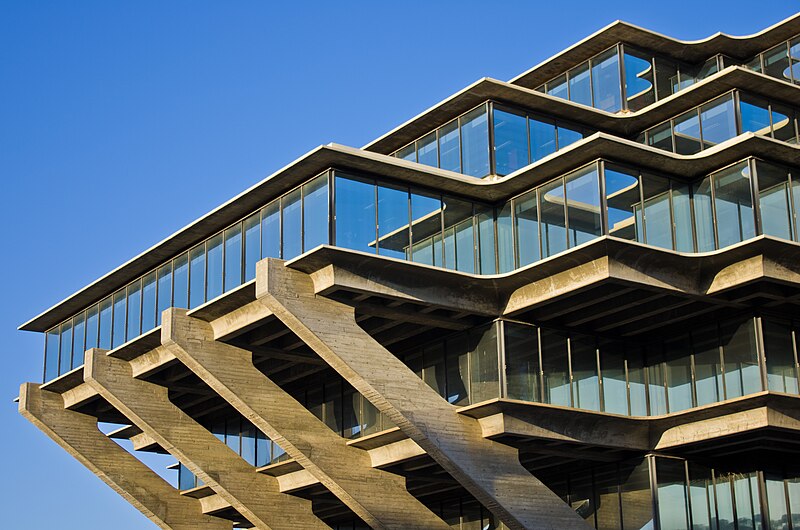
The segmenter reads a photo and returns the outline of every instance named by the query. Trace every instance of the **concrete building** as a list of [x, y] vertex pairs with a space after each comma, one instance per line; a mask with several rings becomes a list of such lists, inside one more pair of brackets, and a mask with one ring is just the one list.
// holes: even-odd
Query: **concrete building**
[[[508, 82], [483, 78], [360, 149], [331, 144], [317, 148], [21, 326], [45, 335], [44, 383], [22, 385], [20, 412], [163, 529], [407, 529], [800, 529], [800, 396], [798, 392], [798, 344], [800, 329], [800, 146], [800, 19], [800, 14], [749, 37], [719, 35], [684, 43], [619, 21]], [[168, 453], [177, 460], [177, 489], [111, 439], [131, 439], [135, 450]], [[98, 423], [119, 425], [110, 434], [98, 429]]]

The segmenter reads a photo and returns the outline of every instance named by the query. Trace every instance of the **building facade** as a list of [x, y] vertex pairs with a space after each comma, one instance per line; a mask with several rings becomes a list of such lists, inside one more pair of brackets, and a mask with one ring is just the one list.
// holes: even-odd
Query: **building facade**
[[[684, 43], [619, 21], [508, 82], [484, 78], [360, 149], [333, 144], [319, 147], [21, 326], [45, 335], [43, 382], [21, 385], [19, 411], [163, 529], [397, 529], [800, 529], [800, 403], [798, 355], [800, 328], [800, 25], [800, 14], [749, 37], [716, 36]], [[176, 488], [113, 440], [130, 439], [136, 451], [167, 453], [175, 457]]]

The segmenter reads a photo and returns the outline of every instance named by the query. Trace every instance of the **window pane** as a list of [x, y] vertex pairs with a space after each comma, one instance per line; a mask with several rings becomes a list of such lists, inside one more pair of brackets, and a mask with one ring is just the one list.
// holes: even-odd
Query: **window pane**
[[655, 96], [653, 70], [651, 58], [641, 53], [630, 49], [626, 45], [624, 58], [625, 72], [625, 86], [628, 109], [634, 111], [639, 110], [655, 102]]
[[246, 218], [243, 222], [244, 240], [244, 278], [245, 282], [249, 281], [255, 278], [256, 270], [256, 263], [260, 260], [261, 254], [260, 213], [258, 212]]
[[761, 529], [761, 514], [756, 472], [743, 474], [732, 474], [736, 513], [739, 529]]
[[673, 250], [672, 222], [670, 208], [670, 184], [668, 180], [649, 174], [643, 174], [642, 179], [644, 198], [644, 228], [647, 245]]
[[71, 367], [75, 368], [84, 364], [85, 340], [85, 315], [82, 313], [74, 317], [73, 322], [73, 335], [72, 356]]
[[98, 347], [98, 324], [99, 320], [98, 305], [94, 305], [87, 310], [86, 327], [86, 338], [85, 349], [89, 349]]
[[769, 528], [772, 530], [788, 530], [789, 526], [788, 522], [789, 518], [789, 513], [787, 509], [786, 496], [786, 492], [784, 482], [780, 475], [776, 475], [765, 473], [765, 490], [767, 499]]
[[[157, 272], [158, 292], [158, 304], [156, 317], [157, 319], [157, 325], [161, 323], [162, 314], [165, 309], [169, 308], [172, 304], [172, 269], [171, 262], [159, 268]], [[115, 321], [116, 319], [116, 308], [115, 310]]]
[[592, 80], [594, 95], [594, 106], [599, 109], [610, 112], [616, 112], [621, 110], [620, 81], [619, 61], [616, 47], [592, 59]]
[[239, 455], [240, 453], [240, 418], [237, 416], [228, 418], [226, 424], [226, 445]]
[[547, 83], [547, 93], [552, 96], [561, 98], [568, 99], [568, 93], [566, 79], [566, 74], [565, 74]]
[[255, 430], [256, 438], [256, 457], [255, 466], [260, 467], [268, 465], [271, 459], [271, 450], [270, 452], [271, 444], [270, 439], [266, 437], [266, 435], [257, 429]]
[[648, 364], [647, 369], [647, 384], [650, 408], [649, 413], [652, 416], [665, 414], [668, 412], [667, 408], [664, 369], [664, 365], [660, 360], [661, 355], [654, 355], [650, 354], [647, 360]]
[[674, 121], [674, 133], [675, 151], [679, 154], [694, 154], [700, 151], [702, 147], [700, 140], [700, 123], [697, 111], [694, 109], [678, 117]]
[[787, 43], [783, 43], [763, 53], [764, 73], [782, 80], [792, 82], [791, 73], [788, 55]]
[[648, 131], [647, 139], [650, 146], [672, 152], [673, 150], [673, 141], [672, 130], [670, 122], [666, 122], [654, 127]]
[[742, 321], [727, 322], [721, 326], [721, 335], [725, 372], [726, 399], [729, 399], [760, 391], [762, 390], [755, 338], [753, 318]]
[[[125, 342], [125, 333], [126, 319], [125, 315], [126, 301], [125, 290], [122, 289], [113, 295], [114, 308], [113, 315], [113, 325], [112, 346], [114, 349]], [[62, 348], [62, 358], [63, 356], [63, 346]]]
[[527, 125], [526, 117], [496, 109], [494, 109], [494, 127], [495, 173], [499, 175], [507, 175], [529, 164], [528, 150]]
[[643, 354], [639, 348], [629, 348], [626, 352], [626, 365], [628, 377], [630, 398], [629, 399], [631, 416], [647, 416], [647, 391], [645, 381], [643, 358]]
[[57, 327], [47, 332], [45, 342], [45, 369], [44, 382], [50, 381], [58, 376], [59, 372], [59, 351], [60, 337], [59, 328]]
[[141, 326], [140, 322], [141, 316], [141, 281], [138, 280], [127, 287], [127, 340], [131, 340], [139, 335], [141, 331]]
[[591, 240], [602, 235], [600, 212], [600, 198], [597, 165], [596, 163], [565, 176], [566, 199], [569, 233], [569, 246], [575, 246]]
[[106, 349], [110, 349], [112, 344], [112, 299], [110, 296], [100, 302], [99, 340], [98, 338], [99, 348]]
[[541, 329], [541, 340], [544, 389], [544, 401], [549, 404], [565, 406], [570, 406], [570, 384], [567, 349], [567, 341], [565, 337], [553, 331]]
[[717, 474], [715, 478], [715, 489], [714, 487], [716, 502], [719, 528], [724, 529], [735, 529], [735, 518], [733, 512], [733, 501], [730, 480], [730, 476], [726, 474], [722, 475]]
[[441, 219], [442, 204], [439, 197], [421, 192], [411, 192], [412, 233], [412, 260], [416, 262], [431, 265], [441, 266], [443, 257], [441, 234], [442, 230]]
[[594, 486], [596, 491], [597, 507], [596, 514], [597, 528], [601, 530], [616, 530], [621, 527], [620, 510], [619, 483], [616, 464], [608, 464], [594, 468]]
[[574, 407], [590, 410], [600, 411], [599, 392], [599, 379], [597, 367], [597, 358], [596, 345], [593, 338], [579, 336], [570, 338], [571, 365], [572, 371], [572, 402]]
[[692, 344], [694, 355], [696, 386], [697, 405], [701, 406], [723, 400], [722, 368], [717, 325], [702, 327], [692, 332]]
[[242, 225], [238, 223], [232, 227], [224, 230], [225, 258], [224, 283], [224, 289], [226, 292], [242, 284]]
[[401, 159], [413, 162], [417, 162], [416, 155], [415, 146], [413, 142], [412, 143], [404, 147], [397, 151], [396, 156]]
[[604, 412], [624, 415], [628, 415], [628, 405], [626, 375], [624, 359], [624, 344], [615, 342], [609, 342], [600, 346], [600, 367], [602, 375]]
[[205, 299], [205, 253], [204, 244], [201, 244], [191, 249], [189, 253], [190, 267], [190, 302], [189, 307], [194, 308], [204, 303]]
[[146, 332], [152, 329], [156, 326], [157, 293], [156, 270], [143, 277], [142, 300], [142, 331]]
[[188, 308], [188, 256], [185, 252], [173, 260], [173, 306], [180, 308]]
[[742, 132], [752, 132], [761, 135], [770, 136], [770, 115], [767, 102], [740, 92], [740, 109], [742, 128]]
[[716, 523], [716, 512], [714, 504], [713, 485], [711, 470], [701, 466], [689, 462], [689, 491], [692, 521], [692, 530], [703, 530], [717, 528]]
[[505, 367], [506, 373], [507, 398], [536, 402], [541, 400], [539, 381], [539, 363], [538, 336], [536, 328], [509, 322], [504, 322]]
[[439, 141], [440, 167], [443, 169], [457, 172], [461, 172], [459, 132], [457, 119], [439, 128]]
[[625, 463], [620, 465], [621, 501], [624, 530], [639, 530], [653, 527], [652, 517], [653, 519], [650, 483], [649, 458], [644, 458], [640, 463]]
[[460, 118], [462, 147], [463, 173], [471, 176], [482, 177], [490, 174], [489, 161], [489, 151], [488, 118], [486, 106], [482, 106], [468, 113]]
[[303, 231], [303, 251], [306, 252], [320, 245], [329, 244], [328, 235], [328, 178], [326, 174], [318, 177], [303, 186], [303, 214], [304, 218]]
[[656, 465], [658, 504], [659, 517], [661, 530], [682, 530], [688, 527], [688, 509], [684, 461], [668, 458], [656, 458]]
[[565, 214], [564, 210], [565, 204], [563, 180], [559, 179], [541, 187], [539, 191], [539, 202], [541, 229], [542, 249], [543, 257], [548, 257], [562, 251], [567, 248]]
[[797, 394], [798, 390], [797, 374], [792, 339], [792, 331], [788, 323], [777, 320], [763, 319], [763, 332], [767, 372], [768, 389], [773, 391]]
[[672, 181], [672, 192], [673, 224], [675, 232], [675, 249], [680, 252], [694, 252], [694, 240], [692, 226], [690, 190], [688, 185], [680, 185], [676, 181]]
[[752, 206], [750, 174], [749, 164], [746, 162], [714, 175], [715, 209], [719, 243], [719, 249], [755, 236], [754, 215]]
[[700, 110], [703, 144], [704, 148], [710, 147], [736, 136], [737, 135], [736, 120], [732, 95], [728, 95], [702, 106]]
[[791, 70], [792, 76], [794, 83], [800, 83], [800, 38], [794, 38], [789, 44], [790, 48], [789, 53], [791, 65]]
[[669, 407], [670, 413], [688, 409], [693, 406], [692, 386], [691, 347], [688, 335], [674, 340], [666, 341], [665, 346], [665, 368]]
[[541, 121], [531, 118], [529, 121], [529, 129], [531, 148], [531, 161], [537, 161], [555, 152], [556, 150], [556, 128], [554, 124], [549, 122]]
[[796, 477], [788, 478], [786, 482], [788, 493], [790, 507], [792, 514], [792, 523], [794, 529], [800, 527], [800, 478]]
[[378, 225], [379, 247], [378, 252], [383, 255], [403, 259], [410, 259], [409, 193], [406, 187], [392, 187], [380, 184], [377, 191], [378, 195]]
[[566, 127], [559, 124], [557, 128], [558, 149], [562, 149], [573, 143], [578, 141], [583, 138], [583, 134], [580, 132]]
[[335, 178], [336, 246], [374, 253], [376, 253], [375, 184], [371, 181], [343, 177], [337, 174]]
[[797, 114], [794, 110], [774, 104], [771, 106], [772, 128], [774, 138], [783, 141], [794, 144], [797, 144], [797, 134], [795, 128], [795, 117]]
[[487, 327], [471, 331], [469, 335], [470, 375], [470, 402], [475, 403], [500, 397], [497, 340], [497, 324], [493, 323]]
[[570, 100], [574, 102], [589, 106], [593, 105], [592, 104], [591, 85], [590, 81], [589, 66], [588, 61], [568, 71], [569, 81], [569, 86]]
[[[514, 261], [514, 243], [512, 219], [512, 201], [508, 201], [498, 210], [497, 217], [497, 234], [498, 272], [501, 273], [509, 272], [515, 268]], [[800, 189], [797, 195], [800, 202]]]
[[466, 272], [473, 273], [475, 268], [474, 263], [474, 240], [472, 203], [444, 196], [443, 200], [444, 220], [444, 235], [445, 267]]
[[256, 465], [256, 428], [248, 421], [242, 421], [241, 448], [241, 457], [247, 462], [252, 465]]
[[[438, 342], [424, 348], [422, 356], [422, 377], [425, 382], [441, 396], [446, 397], [445, 347], [443, 342]], [[415, 370], [410, 363], [409, 367]]]
[[756, 164], [759, 192], [759, 203], [761, 218], [762, 230], [764, 234], [790, 240], [792, 239], [789, 185], [787, 171], [758, 160]]
[[481, 274], [496, 274], [495, 251], [495, 228], [492, 208], [481, 208], [476, 205], [476, 216], [478, 239], [478, 258], [480, 270], [478, 272]]
[[609, 235], [625, 239], [643, 242], [644, 239], [635, 222], [635, 213], [641, 209], [641, 202], [637, 172], [608, 164], [606, 164], [604, 170], [608, 225]]
[[[59, 375], [69, 372], [71, 368], [72, 338], [72, 322], [70, 321], [61, 324], [60, 331], [60, 356]], [[124, 294], [122, 299], [124, 305]]]
[[710, 251], [715, 249], [714, 223], [711, 202], [711, 177], [708, 177], [699, 183], [694, 185], [693, 190], [693, 200], [697, 241], [697, 248], [698, 252], [703, 252]]
[[291, 259], [301, 254], [302, 250], [301, 191], [299, 188], [281, 197], [282, 226], [282, 255], [283, 259]]
[[275, 200], [262, 209], [262, 214], [261, 229], [262, 239], [261, 258], [271, 257], [276, 258], [281, 258], [280, 221], [280, 211], [279, 200]]
[[538, 209], [537, 202], [537, 193], [535, 189], [513, 200], [514, 201], [517, 244], [519, 256], [519, 266], [522, 267], [540, 259], [539, 230], [539, 226], [537, 214]]
[[469, 364], [468, 341], [467, 334], [460, 334], [446, 341], [447, 398], [448, 402], [455, 405], [464, 405], [469, 403]]
[[206, 261], [207, 265], [206, 284], [206, 300], [209, 301], [222, 294], [223, 290], [223, 237], [221, 233], [209, 239], [206, 244]]
[[670, 96], [678, 90], [678, 73], [677, 66], [673, 62], [656, 57], [655, 59], [656, 71], [657, 99], [659, 100]]
[[418, 162], [427, 165], [434, 167], [438, 167], [438, 156], [437, 135], [435, 130], [434, 132], [430, 133], [417, 141], [417, 146]]

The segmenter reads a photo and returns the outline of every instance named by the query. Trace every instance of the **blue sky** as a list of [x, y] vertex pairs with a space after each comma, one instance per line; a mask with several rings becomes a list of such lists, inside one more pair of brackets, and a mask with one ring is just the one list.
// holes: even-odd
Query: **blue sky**
[[507, 80], [618, 18], [682, 39], [700, 39], [718, 31], [737, 35], [750, 34], [789, 16], [800, 8], [798, 1], [703, 1], [505, 2], [329, 2], [182, 1], [152, 2], [0, 0], [0, 172], [3, 194], [0, 222], [6, 233], [0, 265], [0, 347], [5, 367], [0, 373], [0, 456], [6, 477], [0, 483], [0, 520], [2, 528], [50, 527], [62, 530], [112, 528], [119, 530], [156, 528], [16, 412], [14, 399], [20, 382], [41, 380], [42, 340], [40, 335], [15, 331], [18, 325], [319, 144], [332, 142], [359, 147], [482, 76]]

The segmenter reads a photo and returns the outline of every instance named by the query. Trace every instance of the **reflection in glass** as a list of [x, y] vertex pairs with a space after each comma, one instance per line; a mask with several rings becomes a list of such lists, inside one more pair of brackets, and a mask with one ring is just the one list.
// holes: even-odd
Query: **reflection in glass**
[[188, 256], [185, 252], [173, 260], [173, 306], [180, 308], [188, 308]]
[[[737, 135], [736, 120], [732, 95], [726, 95], [700, 107], [700, 116], [702, 127], [703, 148], [710, 147], [734, 137]], [[677, 121], [676, 119], [676, 135], [677, 133]]]
[[591, 86], [588, 61], [569, 71], [569, 93], [571, 101], [588, 106], [592, 106], [592, 101]]
[[653, 527], [653, 520], [650, 480], [649, 459], [645, 458], [637, 463], [636, 461], [623, 463], [619, 466], [620, 486], [620, 494], [622, 509], [623, 526], [624, 530], [639, 530]]
[[624, 168], [606, 164], [604, 168], [605, 187], [607, 211], [607, 219], [609, 230], [609, 235], [629, 240], [644, 242], [642, 235], [638, 230], [633, 216], [640, 208], [641, 199], [639, 189], [638, 173]]
[[674, 181], [672, 183], [672, 204], [673, 222], [675, 234], [675, 249], [680, 252], [694, 252], [694, 240], [692, 222], [690, 191], [688, 184], [681, 185]]
[[493, 214], [493, 209], [489, 207], [483, 208], [476, 205], [476, 218], [478, 241], [478, 256], [479, 274], [496, 274], [495, 249], [495, 224]]
[[670, 184], [668, 180], [649, 174], [643, 174], [642, 179], [644, 202], [644, 232], [647, 244], [661, 248], [673, 250], [673, 240], [670, 195]]
[[226, 292], [242, 284], [242, 229], [241, 224], [237, 224], [224, 231], [225, 257], [224, 286], [224, 291]]
[[792, 331], [788, 323], [778, 320], [764, 318], [762, 321], [763, 337], [765, 352], [768, 389], [773, 391], [798, 394], [798, 384], [795, 355], [793, 350]]
[[416, 262], [430, 265], [441, 266], [443, 261], [441, 234], [442, 229], [441, 220], [441, 199], [437, 196], [428, 193], [411, 191], [412, 243], [412, 260]]
[[629, 414], [627, 395], [627, 387], [624, 354], [624, 344], [620, 343], [609, 342], [600, 346], [600, 366], [603, 382], [603, 394], [604, 412], [625, 415]]
[[541, 398], [539, 379], [539, 361], [538, 336], [536, 328], [509, 322], [503, 322], [505, 338], [505, 360], [507, 397], [526, 401], [539, 402]]
[[694, 184], [692, 193], [694, 210], [697, 247], [697, 252], [705, 252], [715, 250], [715, 235], [713, 214], [712, 207], [711, 184], [711, 177], [707, 177], [700, 182]]
[[281, 202], [282, 248], [282, 258], [287, 260], [296, 257], [302, 253], [302, 226], [301, 189], [298, 188], [282, 197]]
[[667, 122], [654, 127], [647, 132], [648, 145], [657, 148], [666, 150], [671, 152], [674, 151], [672, 129], [670, 122]]
[[142, 298], [142, 331], [146, 332], [152, 329], [156, 326], [157, 294], [156, 270], [143, 277]]
[[280, 200], [275, 200], [262, 209], [261, 216], [261, 233], [262, 237], [261, 252], [261, 258], [271, 257], [276, 258], [281, 258], [281, 242], [280, 219]]
[[261, 258], [260, 214], [257, 212], [250, 216], [243, 221], [244, 243], [244, 281], [249, 281], [255, 278], [256, 272], [256, 264]]
[[721, 340], [722, 344], [725, 370], [725, 377], [726, 399], [729, 399], [760, 391], [762, 390], [758, 362], [753, 319], [749, 318], [743, 321], [735, 321], [724, 323], [721, 327]]
[[98, 326], [99, 318], [98, 305], [94, 305], [87, 310], [86, 325], [86, 332], [85, 349], [89, 349], [98, 347]]
[[514, 217], [516, 225], [516, 231], [519, 259], [519, 267], [523, 267], [540, 259], [539, 242], [539, 235], [537, 211], [537, 190], [533, 190], [515, 199], [514, 203], [515, 207]]
[[547, 93], [552, 96], [557, 97], [564, 99], [568, 99], [568, 92], [566, 78], [566, 74], [564, 74], [559, 77], [547, 83]]
[[[125, 328], [126, 322], [125, 313], [126, 299], [124, 288], [116, 292], [113, 296], [113, 322], [112, 343], [112, 347], [115, 348], [119, 346], [125, 342]], [[63, 363], [63, 346], [62, 344], [62, 365]]]
[[205, 251], [203, 243], [190, 250], [189, 254], [190, 266], [190, 302], [189, 307], [194, 308], [204, 303], [205, 299]]
[[786, 43], [783, 43], [763, 53], [764, 73], [782, 80], [791, 82], [792, 80], [790, 65]]
[[512, 221], [512, 201], [507, 201], [497, 212], [497, 243], [498, 273], [504, 273], [509, 272], [515, 268], [514, 259], [514, 231]]
[[472, 203], [444, 196], [443, 201], [443, 207], [444, 235], [443, 240], [445, 259], [444, 264], [446, 268], [458, 270], [463, 272], [474, 273], [475, 267], [473, 218]]
[[112, 297], [110, 296], [100, 302], [100, 313], [99, 332], [98, 347], [104, 349], [110, 349], [112, 346]]
[[668, 413], [666, 397], [666, 392], [664, 371], [664, 367], [663, 363], [656, 360], [661, 356], [651, 354], [648, 356], [647, 377], [647, 386], [650, 410], [649, 414], [654, 416]]
[[[171, 263], [169, 263], [160, 267], [157, 272], [158, 294], [158, 303], [156, 316], [157, 322], [160, 326], [163, 311], [172, 305], [172, 268]], [[116, 320], [116, 307], [115, 309], [115, 322]]]
[[792, 223], [788, 175], [786, 171], [770, 164], [765, 163], [759, 160], [756, 164], [759, 192], [759, 206], [761, 218], [761, 229], [764, 234], [790, 240], [792, 239]]
[[621, 108], [620, 83], [619, 60], [616, 48], [614, 48], [592, 59], [592, 79], [594, 98], [594, 107], [609, 112], [618, 112]]
[[630, 50], [626, 47], [626, 51], [624, 55], [625, 75], [625, 87], [628, 109], [634, 111], [639, 110], [655, 102], [655, 90], [653, 74], [653, 67], [651, 58], [645, 58], [638, 52]]
[[694, 357], [697, 405], [701, 406], [723, 400], [723, 376], [717, 326], [712, 326], [704, 326], [692, 331], [692, 341]]
[[223, 290], [223, 238], [222, 234], [217, 234], [207, 241], [206, 246], [206, 300], [209, 301], [222, 294]]
[[335, 244], [340, 247], [374, 253], [376, 252], [375, 209], [375, 186], [371, 181], [340, 176], [338, 173], [335, 178], [335, 201], [336, 217]]
[[303, 199], [303, 251], [306, 252], [320, 245], [327, 244], [328, 240], [328, 182], [327, 173], [316, 178], [302, 187]]
[[572, 377], [572, 402], [574, 407], [596, 411], [600, 410], [599, 381], [597, 366], [597, 352], [594, 339], [590, 337], [577, 336], [570, 339], [570, 346]]
[[548, 257], [562, 251], [567, 248], [565, 212], [565, 203], [563, 179], [558, 179], [541, 187], [539, 193], [539, 205], [541, 229], [541, 242], [543, 257]]
[[[59, 374], [63, 374], [69, 372], [72, 366], [72, 324], [70, 320], [61, 324], [60, 331], [60, 357]], [[123, 318], [123, 333], [124, 331], [124, 316]], [[123, 308], [124, 306], [124, 293], [123, 295]]]
[[575, 246], [598, 237], [602, 234], [600, 211], [600, 197], [597, 164], [593, 164], [585, 168], [572, 173], [565, 177], [567, 220], [569, 228], [569, 246]]
[[495, 173], [499, 175], [507, 175], [528, 164], [528, 144], [527, 119], [523, 116], [503, 111], [495, 108], [493, 114], [495, 162]]
[[409, 249], [410, 241], [409, 209], [409, 194], [406, 188], [395, 187], [386, 185], [379, 185], [377, 190], [378, 212], [378, 252], [383, 255], [403, 259], [410, 259]]
[[434, 167], [438, 167], [439, 163], [438, 158], [438, 153], [437, 134], [435, 130], [417, 141], [417, 150], [418, 162], [427, 165]]
[[528, 120], [531, 148], [531, 161], [537, 161], [556, 151], [556, 126], [552, 123], [531, 118]]
[[127, 337], [132, 338], [138, 336], [141, 331], [140, 318], [141, 320], [141, 282], [138, 280], [127, 286]]
[[688, 515], [688, 507], [684, 461], [675, 459], [655, 457], [656, 465], [658, 507], [660, 526], [661, 530], [682, 530], [688, 528], [689, 524]]
[[722, 172], [717, 173], [713, 176], [714, 182], [715, 209], [719, 249], [755, 236], [754, 217], [752, 203], [749, 165], [745, 162]]
[[797, 113], [792, 109], [778, 105], [772, 103], [771, 108], [771, 116], [773, 137], [778, 140], [793, 144], [797, 144], [797, 133], [795, 129], [795, 117]]
[[74, 368], [82, 365], [84, 361], [85, 343], [85, 315], [82, 313], [74, 317], [73, 322], [73, 335], [72, 356], [71, 367]]
[[458, 121], [455, 120], [442, 127], [439, 131], [439, 145], [440, 167], [443, 169], [461, 173], [461, 157], [459, 143], [459, 136]]
[[493, 323], [487, 327], [474, 330], [469, 333], [470, 400], [471, 404], [499, 397], [499, 377], [497, 339], [497, 324]]
[[687, 354], [692, 350], [689, 337], [685, 336], [665, 343], [665, 371], [668, 395], [669, 411], [674, 412], [688, 409], [693, 406], [691, 357]]
[[694, 154], [700, 151], [702, 148], [700, 132], [700, 124], [697, 109], [694, 109], [674, 119], [674, 134], [675, 152], [679, 154]]
[[770, 114], [767, 102], [745, 94], [740, 94], [740, 111], [742, 132], [751, 132], [767, 136], [770, 135]]
[[459, 119], [461, 136], [463, 169], [461, 173], [477, 177], [482, 177], [490, 174], [489, 161], [489, 149], [488, 116], [486, 106], [482, 106], [466, 114]]
[[544, 329], [540, 329], [543, 378], [544, 402], [555, 405], [570, 406], [570, 379], [568, 362], [567, 341], [565, 337], [554, 331]]
[[583, 138], [583, 134], [579, 131], [573, 130], [563, 126], [559, 125], [557, 128], [558, 149], [562, 149], [573, 143], [578, 141]]

